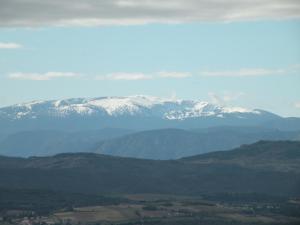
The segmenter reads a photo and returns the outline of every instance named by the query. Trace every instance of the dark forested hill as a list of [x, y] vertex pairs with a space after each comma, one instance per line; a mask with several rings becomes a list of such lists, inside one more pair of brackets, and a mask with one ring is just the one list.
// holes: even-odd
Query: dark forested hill
[[[295, 166], [295, 160], [299, 160], [299, 142], [259, 142], [253, 145], [245, 146], [231, 151], [204, 155], [186, 159], [166, 161], [147, 160], [115, 157], [88, 153], [61, 154], [51, 157], [11, 158], [7, 157], [0, 157], [0, 187], [7, 188], [28, 188], [58, 190], [83, 193], [150, 193], [196, 195], [203, 193], [234, 192], [246, 193], [250, 192], [265, 193], [276, 195], [300, 196], [300, 168]], [[277, 166], [260, 167], [263, 161]]]
[[274, 142], [270, 141], [260, 141], [251, 145], [244, 145], [239, 148], [230, 151], [222, 152], [214, 152], [206, 154], [189, 157], [182, 159], [182, 160], [194, 163], [204, 164], [209, 163], [227, 164], [238, 165], [242, 167], [254, 169], [268, 170], [281, 171], [292, 171], [296, 173], [300, 173], [300, 142], [286, 141], [278, 141]]

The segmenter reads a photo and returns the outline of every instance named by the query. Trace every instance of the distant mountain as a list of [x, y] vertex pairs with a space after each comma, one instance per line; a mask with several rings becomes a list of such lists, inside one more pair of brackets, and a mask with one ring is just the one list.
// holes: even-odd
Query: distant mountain
[[93, 98], [89, 99], [83, 98], [49, 101], [37, 101], [15, 105], [10, 107], [2, 108], [0, 116], [16, 120], [24, 118], [36, 119], [43, 116], [62, 117], [67, 117], [71, 115], [86, 115], [119, 116], [132, 116], [153, 117], [151, 116], [172, 120], [180, 120], [197, 117], [210, 116], [224, 117], [228, 114], [237, 113], [262, 114], [262, 110], [249, 110], [244, 108], [236, 107], [231, 108], [214, 105], [207, 102], [188, 100], [175, 100], [146, 96], [133, 96], [129, 97], [111, 97]]
[[283, 118], [270, 120], [263, 123], [261, 125], [265, 127], [281, 129], [282, 130], [300, 130], [300, 118], [294, 117], [289, 117], [287, 118]]
[[[184, 100], [164, 99], [155, 97], [143, 96], [131, 96], [127, 97], [78, 98], [73, 99], [46, 101], [37, 101], [5, 107], [0, 109], [0, 132], [14, 132], [39, 129], [70, 130], [98, 129], [110, 127], [113, 128], [122, 128], [139, 130], [169, 128], [182, 128], [186, 129], [228, 125], [233, 126], [238, 126], [259, 125], [268, 121], [285, 120], [279, 116], [266, 111], [257, 109], [251, 110], [239, 107], [225, 107], [197, 100]], [[290, 127], [286, 126], [287, 130]]]
[[256, 142], [260, 140], [300, 140], [300, 132], [285, 132], [277, 130], [258, 127], [214, 127], [216, 128], [196, 129], [191, 131], [176, 129], [166, 129], [146, 131], [139, 132], [108, 140], [104, 140], [98, 143], [95, 148], [94, 152], [117, 156], [141, 158], [154, 159], [177, 159], [183, 157], [189, 156], [220, 150], [226, 150], [238, 147], [243, 144], [248, 144]]
[[7, 137], [7, 134], [3, 133], [0, 133], [0, 142]]
[[59, 153], [70, 152], [81, 152], [88, 151], [98, 142], [102, 140], [109, 139], [125, 135], [133, 132], [134, 131], [123, 129], [110, 129], [93, 130], [80, 131], [74, 132], [70, 132], [58, 130], [43, 130], [23, 131], [8, 135], [5, 137], [0, 138], [0, 154], [10, 156], [19, 156], [23, 157], [34, 156], [39, 156], [54, 155]]
[[110, 155], [126, 157], [142, 158], [151, 159], [173, 159], [180, 158], [184, 156], [194, 155], [205, 152], [209, 147], [208, 147], [210, 140], [206, 139], [207, 137], [200, 135], [196, 133], [184, 130], [178, 129], [162, 129], [160, 130], [156, 130], [144, 131], [131, 134], [109, 140], [105, 140], [98, 143], [95, 148], [94, 152]]
[[264, 128], [260, 127], [215, 127], [213, 128], [208, 128], [188, 130], [176, 129], [165, 129], [136, 132], [124, 129], [106, 129], [70, 132], [58, 130], [47, 130], [25, 131], [12, 134], [0, 141], [0, 154], [10, 156], [19, 156], [23, 157], [34, 156], [46, 156], [69, 152], [94, 152], [111, 155], [128, 157], [152, 159], [177, 159], [183, 157], [190, 156], [213, 151], [231, 149], [239, 146], [243, 144], [249, 144], [261, 140], [300, 140], [300, 132], [290, 132]]
[[88, 153], [61, 154], [53, 157], [42, 157], [20, 158], [0, 157], [0, 188], [23, 188], [57, 190], [80, 193], [148, 193], [194, 195], [206, 193], [232, 192], [245, 193], [266, 193], [272, 195], [296, 197], [300, 195], [300, 172], [299, 167], [300, 153], [300, 142], [279, 141], [281, 142], [261, 142], [229, 151], [202, 155], [186, 159], [167, 161], [160, 161], [114, 157]]

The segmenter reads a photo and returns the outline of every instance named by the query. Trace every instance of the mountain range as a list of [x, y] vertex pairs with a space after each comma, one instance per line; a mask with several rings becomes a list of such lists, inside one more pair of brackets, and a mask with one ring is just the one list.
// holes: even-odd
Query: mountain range
[[168, 99], [146, 96], [130, 96], [128, 97], [112, 97], [90, 98], [81, 98], [60, 100], [42, 101], [36, 101], [0, 108], [0, 133], [10, 133], [27, 130], [45, 129], [60, 130], [86, 130], [108, 128], [119, 128], [135, 130], [161, 129], [164, 128], [180, 128], [184, 129], [201, 128], [216, 126], [224, 126], [228, 125], [233, 126], [262, 126], [271, 127], [284, 130], [300, 130], [300, 122], [299, 118], [293, 118], [292, 126], [286, 125], [291, 119], [281, 117], [273, 113], [258, 109], [248, 109], [240, 107], [230, 107], [222, 106], [198, 100], [188, 100]]
[[247, 109], [239, 107], [226, 107], [198, 100], [189, 100], [167, 99], [148, 96], [130, 96], [123, 97], [79, 98], [73, 99], [42, 101], [36, 101], [0, 108], [0, 154], [10, 156], [19, 156], [23, 157], [36, 156], [47, 156], [70, 152], [91, 152], [117, 156], [151, 159], [175, 159], [220, 150], [226, 150], [238, 147], [244, 144], [250, 144], [260, 140], [300, 140], [300, 118], [285, 118], [270, 112], [259, 109]]
[[262, 140], [300, 140], [300, 131], [283, 131], [259, 127], [215, 127], [213, 128], [205, 128], [189, 130], [177, 129], [164, 129], [141, 131], [137, 131], [122, 129], [105, 129], [70, 132], [58, 130], [42, 130], [24, 131], [11, 134], [0, 140], [0, 154], [10, 156], [19, 156], [23, 157], [36, 156], [46, 156], [70, 152], [92, 152], [110, 155], [128, 157], [151, 159], [175, 159], [220, 150], [226, 150], [234, 148], [244, 144], [250, 144]]
[[196, 155], [219, 150], [226, 150], [234, 148], [244, 144], [250, 144], [262, 140], [300, 140], [300, 132], [290, 132], [258, 127], [216, 127], [212, 128], [206, 128], [190, 130], [174, 129], [166, 129], [142, 131], [107, 140], [103, 140], [96, 144], [92, 151], [103, 154], [127, 157], [154, 159], [177, 159], [183, 157]]
[[90, 151], [90, 149], [94, 148], [94, 145], [102, 140], [112, 139], [121, 136], [134, 132], [126, 129], [113, 129], [105, 128], [107, 129], [91, 130], [87, 130], [70, 132], [61, 130], [36, 130], [22, 131], [4, 136], [0, 140], [0, 154], [4, 155], [15, 156], [21, 156], [25, 157], [32, 156], [39, 156], [54, 155], [59, 153], [70, 152], [81, 152]]

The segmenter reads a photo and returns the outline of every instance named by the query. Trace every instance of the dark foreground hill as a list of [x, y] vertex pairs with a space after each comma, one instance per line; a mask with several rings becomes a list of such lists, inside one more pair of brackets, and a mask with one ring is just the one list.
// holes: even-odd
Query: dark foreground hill
[[242, 167], [247, 168], [258, 169], [268, 171], [266, 170], [282, 171], [300, 173], [300, 142], [279, 141], [275, 142], [265, 141], [260, 141], [256, 143], [251, 145], [244, 145], [239, 148], [230, 151], [224, 152], [214, 152], [206, 154], [184, 158], [182, 160], [193, 163], [205, 164], [209, 163], [226, 164], [238, 165]]
[[0, 188], [20, 188], [56, 190], [83, 193], [147, 193], [166, 194], [199, 195], [205, 193], [235, 192], [242, 193], [265, 193], [273, 195], [300, 196], [300, 172], [299, 168], [300, 154], [300, 142], [278, 141], [280, 142], [259, 142], [253, 145], [246, 146], [227, 152], [209, 154], [180, 160], [162, 161], [115, 157], [88, 153], [61, 154], [51, 157], [14, 158], [0, 157]]

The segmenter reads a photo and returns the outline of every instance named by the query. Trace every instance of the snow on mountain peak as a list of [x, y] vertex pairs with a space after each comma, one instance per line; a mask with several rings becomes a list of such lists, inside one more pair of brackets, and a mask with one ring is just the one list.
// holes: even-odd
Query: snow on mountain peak
[[171, 98], [172, 99], [140, 95], [134, 95], [136, 96], [120, 97], [81, 98], [77, 98], [51, 101], [35, 101], [22, 104], [18, 104], [13, 106], [0, 109], [0, 115], [10, 115], [10, 118], [19, 119], [24, 117], [33, 118], [40, 116], [48, 116], [65, 117], [72, 114], [81, 115], [121, 116], [152, 116], [172, 120], [183, 120], [189, 118], [208, 116], [215, 116], [222, 117], [227, 114], [238, 113], [251, 113], [258, 114], [261, 112], [257, 110], [250, 110], [239, 107], [225, 107], [198, 100], [182, 100]]

